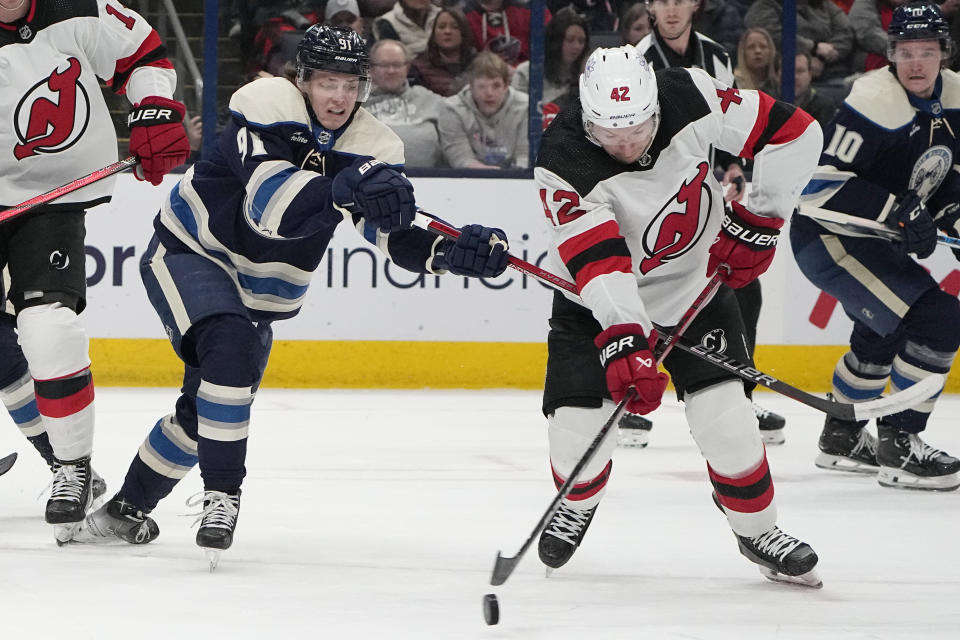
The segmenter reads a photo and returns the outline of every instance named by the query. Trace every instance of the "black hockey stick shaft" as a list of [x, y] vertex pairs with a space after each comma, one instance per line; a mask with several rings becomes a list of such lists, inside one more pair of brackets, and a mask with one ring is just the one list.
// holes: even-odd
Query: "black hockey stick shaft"
[[[631, 388], [627, 395], [618, 405], [606, 421], [557, 492], [552, 501], [535, 526], [533, 530], [516, 554], [508, 557], [498, 551], [490, 581], [491, 586], [503, 585], [536, 538], [556, 512], [562, 501], [571, 491], [579, 475], [595, 456], [605, 438], [624, 412], [627, 403], [636, 392]], [[695, 317], [715, 292], [722, 280], [718, 272], [709, 282], [696, 299], [686, 311], [672, 332], [665, 335], [655, 348], [656, 362], [660, 364]]]
[[8, 471], [9, 471], [17, 460], [18, 454], [14, 452], [0, 459], [0, 476], [4, 475]]
[[0, 223], [4, 222], [19, 216], [40, 205], [59, 198], [98, 181], [127, 169], [136, 165], [137, 159], [134, 155], [92, 172], [82, 177], [37, 196], [0, 212]]

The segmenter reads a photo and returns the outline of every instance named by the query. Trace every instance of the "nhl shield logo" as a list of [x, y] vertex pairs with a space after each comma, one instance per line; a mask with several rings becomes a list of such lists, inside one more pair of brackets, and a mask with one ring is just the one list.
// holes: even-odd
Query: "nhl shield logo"
[[18, 33], [21, 39], [25, 41], [30, 40], [33, 34], [32, 30], [28, 25], [24, 25], [19, 28]]

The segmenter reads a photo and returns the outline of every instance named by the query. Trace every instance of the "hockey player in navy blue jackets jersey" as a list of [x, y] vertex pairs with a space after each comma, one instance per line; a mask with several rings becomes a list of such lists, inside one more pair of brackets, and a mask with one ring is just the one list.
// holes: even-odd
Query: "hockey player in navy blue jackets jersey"
[[[158, 34], [141, 16], [113, 0], [46, 1], [42, 0], [0, 0], [0, 209], [16, 205], [117, 161], [117, 140], [112, 118], [102, 97], [100, 80], [131, 102], [129, 152], [139, 158], [136, 176], [158, 185], [165, 174], [186, 160], [190, 150], [182, 123], [184, 105], [172, 99], [177, 77]], [[78, 315], [86, 306], [84, 220], [86, 209], [110, 200], [114, 179], [108, 178], [66, 195], [0, 226], [0, 267], [8, 268], [12, 282], [5, 299], [13, 304], [15, 316], [0, 312], [0, 397], [16, 424], [55, 472], [44, 519], [54, 525], [57, 541], [69, 540], [95, 498], [105, 493], [105, 485], [90, 467], [94, 432], [94, 391], [86, 333]]]
[[[931, 373], [948, 373], [960, 343], [960, 302], [946, 293], [912, 256], [923, 258], [935, 251], [937, 228], [955, 237], [960, 233], [960, 174], [956, 173], [960, 140], [960, 75], [942, 67], [954, 52], [949, 27], [936, 4], [923, 2], [896, 7], [888, 31], [890, 67], [869, 72], [858, 80], [825, 133], [820, 165], [802, 199], [813, 205], [884, 223], [902, 232], [902, 241], [892, 243], [795, 215], [790, 240], [800, 269], [814, 284], [838, 299], [854, 324], [849, 351], [837, 363], [833, 377], [833, 394], [844, 401], [864, 401], [880, 396], [889, 380], [893, 391], [908, 387]], [[920, 438], [936, 402], [936, 396], [918, 407], [877, 420], [878, 441], [864, 429], [865, 422], [846, 422], [829, 417], [820, 437], [817, 466], [838, 470], [877, 474], [880, 485], [896, 488], [952, 490], [960, 486], [960, 460], [930, 446]]]
[[298, 49], [296, 85], [282, 78], [260, 79], [239, 89], [230, 99], [231, 121], [219, 137], [219, 147], [211, 160], [197, 163], [174, 188], [155, 221], [155, 234], [140, 268], [150, 298], [185, 369], [184, 384], [175, 412], [158, 421], [140, 448], [116, 497], [88, 518], [75, 540], [93, 542], [119, 537], [131, 543], [147, 543], [159, 534], [155, 522], [146, 515], [197, 462], [205, 488], [197, 503], [203, 507], [196, 543], [216, 554], [231, 545], [238, 514], [251, 404], [265, 367], [271, 343], [271, 322], [298, 314], [311, 277], [324, 255], [335, 229], [346, 219], [396, 264], [413, 272], [493, 277], [503, 272], [507, 262], [505, 233], [477, 225], [466, 225], [455, 242], [411, 226], [416, 210], [412, 184], [402, 175], [403, 151], [401, 140], [360, 106], [370, 93], [366, 43], [353, 30], [317, 25], [307, 31]]

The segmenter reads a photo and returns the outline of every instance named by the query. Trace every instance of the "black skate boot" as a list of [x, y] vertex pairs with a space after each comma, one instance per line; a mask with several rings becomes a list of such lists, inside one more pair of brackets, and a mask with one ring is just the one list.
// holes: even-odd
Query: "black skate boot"
[[160, 533], [156, 521], [118, 494], [99, 509], [88, 515], [70, 542], [93, 544], [102, 544], [122, 541], [131, 544], [146, 544], [156, 539]]
[[761, 574], [773, 581], [787, 582], [817, 588], [822, 587], [822, 582], [814, 569], [818, 561], [817, 555], [809, 545], [781, 531], [776, 525], [765, 533], [753, 538], [736, 535], [741, 554], [759, 566]]
[[879, 470], [877, 459], [877, 439], [864, 428], [865, 422], [847, 421], [828, 416], [819, 439], [819, 448], [821, 452], [815, 460], [815, 465], [820, 468], [848, 472], [872, 474]]
[[86, 508], [91, 498], [91, 483], [90, 458], [86, 457], [77, 460], [69, 461], [56, 461], [53, 470], [51, 494], [46, 506], [45, 519], [47, 523], [54, 524], [77, 523], [84, 519]]
[[752, 403], [753, 410], [758, 420], [759, 428], [764, 444], [769, 445], [780, 445], [785, 443], [785, 435], [784, 431], [785, 423], [785, 418], [754, 403]]
[[196, 536], [196, 544], [207, 551], [211, 572], [215, 569], [219, 560], [220, 552], [229, 548], [232, 544], [234, 532], [239, 512], [240, 490], [235, 494], [230, 494], [218, 491], [204, 491], [201, 498], [195, 497], [187, 502], [188, 506], [195, 506], [199, 504], [202, 498], [203, 508], [197, 520], [201, 524]]
[[880, 443], [876, 458], [880, 466], [878, 481], [882, 486], [894, 488], [942, 491], [951, 491], [960, 487], [960, 460], [926, 444], [918, 435], [898, 430], [896, 427], [880, 423], [878, 429]]
[[581, 510], [570, 507], [566, 501], [562, 501], [559, 508], [541, 534], [538, 546], [538, 552], [541, 560], [547, 567], [547, 576], [553, 570], [561, 567], [567, 563], [580, 544], [593, 518], [597, 507]]
[[618, 423], [618, 446], [628, 448], [645, 448], [649, 442], [649, 434], [653, 425], [652, 421], [642, 416], [625, 412]]

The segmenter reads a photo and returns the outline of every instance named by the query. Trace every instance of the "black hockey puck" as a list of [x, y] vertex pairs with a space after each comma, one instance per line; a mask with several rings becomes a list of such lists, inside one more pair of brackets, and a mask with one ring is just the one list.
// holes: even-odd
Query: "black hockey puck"
[[496, 595], [491, 593], [483, 596], [483, 612], [485, 621], [487, 625], [496, 625], [499, 621], [499, 616], [500, 616], [498, 599]]

